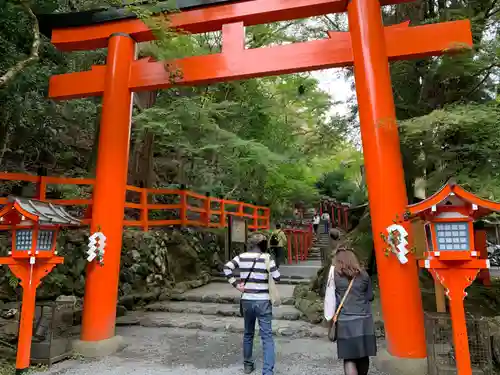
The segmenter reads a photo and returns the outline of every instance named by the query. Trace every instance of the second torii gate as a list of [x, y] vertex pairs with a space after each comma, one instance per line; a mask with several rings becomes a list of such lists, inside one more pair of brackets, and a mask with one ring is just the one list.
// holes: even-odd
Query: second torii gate
[[[408, 0], [247, 0], [180, 12], [170, 16], [171, 26], [193, 33], [222, 30], [223, 38], [222, 53], [185, 58], [169, 63], [183, 73], [176, 85], [196, 85], [337, 67], [354, 66], [368, 191], [388, 349], [392, 355], [404, 358], [422, 358], [426, 356], [422, 305], [415, 260], [403, 265], [394, 257], [384, 257], [385, 244], [380, 236], [393, 221], [397, 214], [405, 211], [407, 199], [388, 62], [437, 55], [472, 45], [469, 21], [459, 21], [413, 27], [406, 23], [384, 28], [381, 15], [381, 5], [400, 4]], [[153, 34], [141, 20], [123, 16], [79, 24], [76, 16], [68, 27], [69, 15], [51, 16], [52, 43], [61, 50], [70, 51], [108, 47], [107, 65], [95, 66], [89, 71], [53, 76], [50, 82], [49, 96], [57, 100], [103, 95], [103, 103], [91, 232], [99, 228], [108, 238], [104, 267], [91, 263], [87, 272], [81, 340], [87, 342], [98, 342], [114, 337], [124, 206], [129, 150], [132, 92], [172, 87], [171, 74], [165, 70], [165, 62], [153, 62], [147, 59], [135, 60], [135, 43], [154, 40]], [[245, 49], [245, 26], [309, 17], [347, 11], [350, 32], [329, 32], [327, 39], [255, 49]], [[65, 19], [64, 26], [56, 24], [58, 17]]]

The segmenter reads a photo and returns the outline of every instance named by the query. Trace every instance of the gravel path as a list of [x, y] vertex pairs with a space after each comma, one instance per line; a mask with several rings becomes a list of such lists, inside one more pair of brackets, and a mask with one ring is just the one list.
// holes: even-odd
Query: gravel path
[[[243, 374], [241, 360], [241, 334], [225, 332], [205, 332], [193, 330], [170, 328], [148, 328], [135, 326], [119, 328], [117, 333], [125, 337], [128, 345], [123, 351], [104, 359], [94, 361], [84, 360], [71, 360], [55, 365], [48, 371], [32, 374], [37, 375], [236, 375]], [[333, 344], [324, 339], [291, 339], [281, 337], [275, 338], [277, 356], [276, 375], [343, 375], [341, 363], [334, 358], [336, 350]], [[254, 350], [257, 360], [257, 370], [254, 374], [259, 375], [261, 367], [261, 353], [260, 340], [256, 339]], [[369, 375], [383, 375], [373, 369]]]

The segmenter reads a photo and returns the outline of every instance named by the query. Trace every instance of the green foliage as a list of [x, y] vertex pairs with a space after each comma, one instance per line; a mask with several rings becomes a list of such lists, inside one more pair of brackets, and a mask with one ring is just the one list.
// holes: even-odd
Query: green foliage
[[364, 182], [364, 178], [362, 174], [363, 163], [362, 156], [360, 152], [351, 148], [345, 148], [332, 158], [329, 163], [330, 169], [325, 173], [321, 177], [317, 182], [316, 185], [322, 195], [334, 198], [336, 201], [349, 203], [354, 206], [360, 205], [366, 203], [367, 199], [366, 187]]
[[420, 153], [414, 160], [416, 170], [421, 172], [420, 177], [425, 175], [429, 194], [433, 193], [450, 178], [455, 178], [458, 183], [483, 197], [496, 200], [500, 200], [500, 174], [498, 170], [500, 159], [498, 151], [500, 147], [500, 141], [498, 135], [500, 131], [500, 106], [497, 102], [493, 101], [487, 104], [466, 104], [453, 106], [442, 110], [436, 110], [428, 115], [408, 120], [401, 124], [405, 133], [404, 143], [410, 146], [418, 144]]

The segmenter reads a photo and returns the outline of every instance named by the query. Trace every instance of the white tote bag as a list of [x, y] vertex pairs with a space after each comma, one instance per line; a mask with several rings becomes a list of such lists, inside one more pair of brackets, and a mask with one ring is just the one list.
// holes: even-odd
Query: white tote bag
[[325, 291], [324, 308], [324, 316], [327, 322], [328, 321], [332, 320], [335, 314], [336, 303], [335, 288], [335, 282], [334, 277], [335, 273], [334, 266], [331, 266], [330, 268]]
[[277, 306], [281, 305], [281, 301], [276, 284], [272, 276], [270, 268], [270, 255], [266, 253], [265, 258], [266, 268], [268, 272], [268, 278], [269, 290], [270, 300], [273, 306]]

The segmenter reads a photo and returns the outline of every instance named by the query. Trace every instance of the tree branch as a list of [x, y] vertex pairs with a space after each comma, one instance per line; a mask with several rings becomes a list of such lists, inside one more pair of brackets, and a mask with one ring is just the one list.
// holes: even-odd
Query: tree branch
[[21, 73], [24, 68], [31, 63], [39, 59], [39, 49], [41, 41], [38, 21], [34, 13], [31, 8], [28, 0], [20, 0], [20, 4], [33, 23], [32, 30], [33, 36], [33, 40], [29, 56], [25, 59], [20, 61], [12, 67], [4, 74], [0, 78], [0, 88], [4, 87], [20, 73]]
[[239, 188], [240, 184], [239, 182], [237, 183], [233, 186], [232, 190], [231, 190], [226, 194], [225, 194], [223, 199], [227, 199]]

